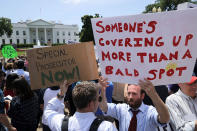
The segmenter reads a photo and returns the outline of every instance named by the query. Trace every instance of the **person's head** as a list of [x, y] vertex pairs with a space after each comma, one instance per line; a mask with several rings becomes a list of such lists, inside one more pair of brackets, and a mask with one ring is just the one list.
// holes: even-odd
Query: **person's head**
[[178, 84], [181, 89], [182, 92], [188, 96], [193, 97], [191, 98], [195, 98], [196, 97], [197, 87], [197, 77], [196, 76], [192, 76], [191, 80], [189, 81], [191, 82], [183, 83]]
[[99, 103], [99, 88], [98, 84], [97, 84], [93, 82], [89, 82], [86, 81], [82, 82], [75, 86], [75, 87], [72, 92], [72, 96], [73, 102], [75, 106], [77, 109], [78, 110], [83, 110], [91, 112], [95, 112], [97, 110]]
[[13, 63], [7, 63], [6, 66], [6, 70], [12, 70], [13, 68]]
[[24, 61], [20, 59], [17, 61], [17, 68], [20, 69], [24, 69]]
[[16, 79], [12, 82], [12, 87], [14, 91], [14, 93], [17, 95], [15, 96], [19, 96], [22, 100], [28, 99], [32, 97], [33, 97], [33, 93], [30, 87], [30, 86], [27, 81], [26, 81], [24, 77], [20, 77]]
[[141, 87], [137, 85], [132, 84], [128, 84], [127, 89], [127, 97], [126, 95], [127, 99], [127, 102], [130, 106], [131, 107], [134, 109], [135, 109], [139, 108], [142, 103], [143, 99], [144, 99], [145, 93], [142, 89], [141, 91]]
[[18, 78], [20, 77], [15, 73], [11, 73], [13, 74], [9, 74], [6, 79], [6, 89], [9, 89], [7, 90], [12, 89], [13, 85], [13, 81]]

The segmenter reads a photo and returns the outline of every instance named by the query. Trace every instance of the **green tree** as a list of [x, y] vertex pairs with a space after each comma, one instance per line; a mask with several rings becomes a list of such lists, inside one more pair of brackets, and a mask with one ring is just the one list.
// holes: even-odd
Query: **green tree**
[[145, 7], [145, 11], [142, 12], [145, 13], [151, 13], [153, 8], [156, 7], [154, 8], [159, 8], [160, 7], [160, 3], [159, 0], [156, 0], [154, 4], [150, 4]]
[[81, 32], [79, 33], [80, 37], [80, 42], [94, 41], [94, 39], [92, 27], [91, 22], [91, 18], [98, 18], [101, 16], [99, 14], [95, 14], [95, 16], [89, 15], [83, 15], [85, 16], [81, 17], [82, 23], [83, 23]]
[[158, 8], [159, 7], [163, 10], [161, 11], [165, 11], [176, 10], [179, 3], [180, 4], [186, 2], [188, 2], [197, 3], [197, 1], [193, 0], [156, 0], [154, 4], [150, 4], [145, 7], [145, 11], [142, 13], [147, 13], [152, 12], [152, 8], [154, 7]]
[[7, 18], [2, 18], [4, 17], [0, 18], [0, 37], [5, 34], [9, 37], [11, 36], [13, 31], [12, 28], [11, 20]]

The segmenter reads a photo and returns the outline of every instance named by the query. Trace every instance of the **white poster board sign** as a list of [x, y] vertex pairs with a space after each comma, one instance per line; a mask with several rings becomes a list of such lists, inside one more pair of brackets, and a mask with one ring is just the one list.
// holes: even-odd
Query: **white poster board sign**
[[196, 59], [197, 53], [197, 9], [187, 9], [189, 10], [173, 11], [159, 13], [139, 14], [141, 15], [127, 16], [114, 17], [106, 18], [96, 18], [92, 19], [92, 24], [94, 36], [97, 48], [97, 55], [98, 53], [101, 68], [101, 72], [103, 76], [114, 82], [129, 83], [137, 84], [140, 79], [146, 78], [152, 81], [154, 85], [163, 85], [190, 81]]

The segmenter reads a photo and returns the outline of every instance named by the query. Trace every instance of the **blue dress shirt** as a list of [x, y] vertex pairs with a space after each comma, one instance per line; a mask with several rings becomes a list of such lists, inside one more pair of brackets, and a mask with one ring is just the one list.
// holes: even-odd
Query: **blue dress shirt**
[[[139, 108], [138, 107], [139, 112], [137, 115], [137, 131], [157, 131], [157, 127], [160, 126], [164, 126], [167, 124], [160, 124], [158, 121], [158, 114], [155, 108], [152, 106], [145, 105], [143, 102]], [[108, 110], [106, 114], [107, 115], [109, 115], [119, 120], [119, 130], [122, 131], [128, 131], [129, 125], [130, 125], [130, 121], [133, 115], [131, 109], [129, 105], [125, 104], [117, 104], [117, 105], [112, 103], [108, 103]]]

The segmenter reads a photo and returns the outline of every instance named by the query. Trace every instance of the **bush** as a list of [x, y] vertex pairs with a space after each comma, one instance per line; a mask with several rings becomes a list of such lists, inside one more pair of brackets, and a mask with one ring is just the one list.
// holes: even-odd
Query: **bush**
[[[55, 46], [64, 45], [64, 43], [56, 43], [52, 44], [52, 46]], [[66, 43], [65, 42], [65, 44], [66, 44]]]
[[34, 45], [37, 45], [35, 44], [17, 44], [17, 48], [33, 48]]

